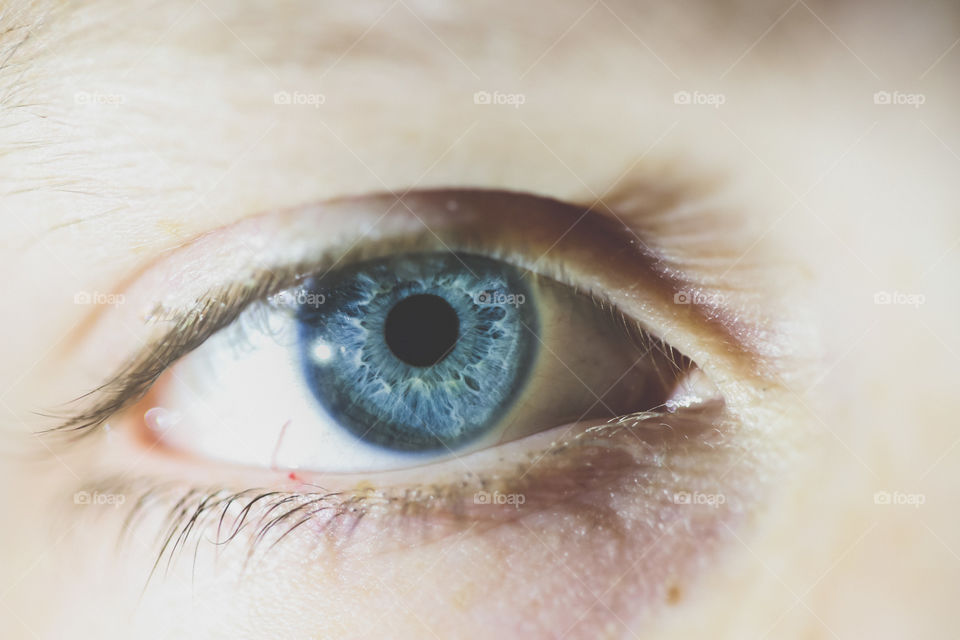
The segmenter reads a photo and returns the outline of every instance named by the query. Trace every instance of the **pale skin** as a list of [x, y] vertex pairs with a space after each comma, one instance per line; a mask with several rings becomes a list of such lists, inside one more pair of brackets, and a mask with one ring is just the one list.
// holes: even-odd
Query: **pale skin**
[[[743, 3], [666, 6], [644, 3], [289, 3], [170, 2], [145, 6], [103, 0], [79, 5], [3, 2], [0, 18], [0, 300], [5, 338], [0, 368], [0, 507], [0, 636], [7, 638], [277, 637], [946, 638], [959, 634], [960, 528], [955, 509], [960, 472], [955, 390], [960, 345], [955, 291], [960, 264], [959, 12], [947, 3]], [[348, 544], [307, 526], [243, 569], [244, 545], [192, 542], [148, 581], [170, 504], [147, 508], [123, 544], [117, 535], [137, 487], [114, 490], [127, 504], [75, 504], [74, 495], [112, 474], [134, 482], [302, 492], [312, 481], [332, 490], [457, 487], [465, 470], [504, 479], [507, 470], [528, 465], [527, 491], [583, 471], [536, 454], [578, 434], [577, 425], [524, 425], [528, 436], [456, 459], [397, 470], [321, 477], [323, 469], [261, 469], [176, 454], [132, 436], [152, 398], [120, 411], [99, 434], [77, 444], [35, 434], [56, 424], [48, 417], [102, 382], [155, 334], [140, 312], [152, 302], [180, 296], [266, 255], [279, 261], [298, 238], [315, 236], [332, 245], [368, 241], [409, 211], [330, 207], [338, 198], [455, 188], [522, 192], [595, 208], [623, 222], [693, 290], [723, 301], [726, 315], [700, 317], [603, 253], [569, 266], [699, 365], [737, 416], [719, 443], [690, 438], [621, 473], [614, 458], [600, 458], [564, 498], [502, 511], [517, 520], [449, 518], [437, 512], [365, 517]], [[586, 227], [558, 223], [543, 242], [514, 237], [517, 250], [573, 261]], [[456, 213], [408, 199], [419, 223], [456, 242]], [[669, 502], [681, 490], [724, 500], [723, 508]], [[306, 206], [316, 233], [290, 233]], [[637, 453], [637, 440], [622, 434], [610, 451]], [[123, 296], [93, 304], [78, 303], [77, 292]], [[248, 393], [235, 402], [271, 402]]]

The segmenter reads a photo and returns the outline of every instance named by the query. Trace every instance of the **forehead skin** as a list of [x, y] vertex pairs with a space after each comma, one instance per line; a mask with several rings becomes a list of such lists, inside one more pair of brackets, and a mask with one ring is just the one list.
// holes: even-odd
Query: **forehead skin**
[[[719, 286], [754, 287], [798, 323], [793, 366], [804, 369], [797, 410], [782, 418], [788, 427], [810, 434], [773, 501], [723, 567], [710, 568], [698, 593], [659, 623], [654, 637], [752, 636], [791, 637], [940, 637], [960, 632], [954, 613], [960, 574], [960, 529], [954, 513], [960, 451], [956, 434], [957, 305], [960, 145], [958, 90], [960, 16], [952, 2], [439, 3], [97, 2], [4, 4], [0, 10], [0, 273], [18, 275], [0, 282], [0, 308], [10, 340], [0, 367], [1, 413], [20, 424], [35, 406], [49, 405], [59, 339], [82, 318], [71, 297], [76, 290], [113, 291], [129, 273], [197, 234], [264, 211], [349, 194], [415, 187], [469, 186], [516, 189], [584, 203], [661, 179], [721, 179], [725, 206], [704, 230], [721, 261], [693, 265], [698, 277]], [[40, 554], [25, 526], [1, 533], [3, 562], [3, 588]], [[922, 508], [877, 505], [877, 491], [922, 494]], [[876, 305], [873, 296], [882, 291], [924, 296], [922, 305]], [[0, 598], [11, 609], [42, 618], [42, 608], [16, 591]], [[524, 96], [521, 106], [474, 104], [477, 91]], [[0, 496], [14, 513], [29, 513], [22, 495], [4, 487]], [[923, 104], [877, 104], [877, 92], [922, 98]], [[666, 219], [655, 225], [681, 253], [685, 243]], [[720, 105], [678, 103], [678, 94], [721, 97]], [[311, 97], [315, 104], [277, 105], [281, 93]], [[5, 486], [23, 486], [11, 466], [6, 479]], [[819, 336], [819, 349], [799, 340], [809, 332]]]

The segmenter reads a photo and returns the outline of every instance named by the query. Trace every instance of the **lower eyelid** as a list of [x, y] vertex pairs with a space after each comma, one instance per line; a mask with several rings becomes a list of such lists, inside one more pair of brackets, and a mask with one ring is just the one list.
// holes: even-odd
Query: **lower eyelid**
[[[355, 540], [392, 531], [389, 548], [411, 548], [480, 524], [482, 530], [542, 514], [560, 518], [564, 512], [594, 526], [618, 529], [621, 515], [612, 504], [631, 504], [623, 490], [644, 495], [638, 507], [657, 518], [666, 517], [662, 511], [676, 509], [668, 503], [672, 491], [684, 488], [670, 462], [673, 458], [687, 460], [682, 466], [695, 470], [695, 458], [710, 447], [726, 417], [722, 407], [714, 405], [667, 414], [648, 413], [605, 423], [558, 428], [500, 447], [441, 464], [447, 472], [424, 469], [382, 473], [373, 487], [370, 477], [339, 477], [319, 474], [271, 473], [273, 488], [261, 490], [202, 489], [159, 479], [183, 476], [156, 469], [157, 477], [115, 484], [110, 478], [84, 489], [92, 493], [128, 495], [131, 522], [167, 509], [172, 522], [169, 531], [184, 544], [187, 536], [206, 536], [208, 540], [237, 542], [246, 539], [252, 553], [277, 542], [295, 527], [304, 544], [333, 543], [338, 547]], [[168, 545], [163, 554], [176, 551]], [[135, 512], [150, 509], [150, 515]]]

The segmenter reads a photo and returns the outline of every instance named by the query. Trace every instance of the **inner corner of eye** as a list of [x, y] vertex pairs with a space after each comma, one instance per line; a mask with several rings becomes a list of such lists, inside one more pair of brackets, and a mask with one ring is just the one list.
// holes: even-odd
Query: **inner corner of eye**
[[588, 297], [569, 286], [485, 255], [449, 251], [405, 253], [338, 266], [271, 297], [276, 304], [258, 309], [256, 323], [240, 318], [175, 364], [176, 371], [145, 416], [146, 425], [176, 447], [198, 455], [260, 467], [335, 472], [373, 471], [411, 466], [494, 445], [554, 427], [587, 421], [607, 420], [638, 411], [675, 410], [704, 400], [708, 387], [706, 378], [673, 350], [650, 339], [639, 340]]

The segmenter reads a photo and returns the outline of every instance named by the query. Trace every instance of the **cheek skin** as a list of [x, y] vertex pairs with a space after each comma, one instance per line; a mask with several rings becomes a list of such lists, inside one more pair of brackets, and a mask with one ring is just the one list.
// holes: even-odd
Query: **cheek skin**
[[[695, 586], [697, 570], [725, 547], [724, 540], [761, 496], [755, 483], [757, 443], [732, 435], [737, 426], [727, 417], [677, 414], [634, 426], [551, 430], [462, 461], [483, 473], [465, 475], [463, 465], [449, 468], [451, 482], [435, 472], [432, 485], [414, 484], [415, 476], [407, 476], [408, 484], [381, 490], [359, 484], [289, 532], [304, 511], [296, 512], [266, 532], [251, 553], [251, 541], [263, 528], [258, 525], [283, 514], [293, 502], [283, 502], [285, 495], [264, 499], [244, 512], [248, 500], [238, 499], [224, 518], [216, 507], [198, 517], [183, 538], [175, 527], [168, 543], [177, 549], [164, 555], [144, 597], [164, 602], [171, 598], [205, 625], [204, 610], [182, 586], [200, 578], [215, 590], [218, 584], [268, 611], [295, 610], [297, 634], [320, 637], [357, 634], [356, 620], [368, 620], [374, 635], [387, 628], [398, 635], [424, 633], [424, 624], [438, 632], [481, 626], [488, 633], [589, 637], [600, 628], [623, 634], [623, 621], [650, 620], [653, 613], [687, 599]], [[171, 532], [165, 513], [190, 512], [207, 496], [203, 493], [179, 502], [182, 492], [159, 493], [135, 516], [127, 537], [151, 552], [137, 563], [142, 583], [157, 552], [157, 532]], [[290, 490], [303, 490], [331, 480], [306, 476], [287, 483]], [[184, 621], [137, 620], [153, 631]], [[235, 539], [220, 546], [209, 541], [228, 539], [236, 531]], [[677, 495], [703, 496], [687, 503]], [[479, 494], [502, 497], [484, 502]], [[263, 627], [267, 638], [276, 627]]]

